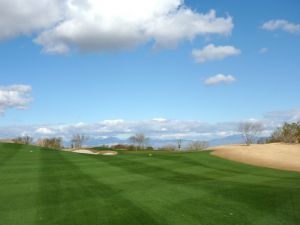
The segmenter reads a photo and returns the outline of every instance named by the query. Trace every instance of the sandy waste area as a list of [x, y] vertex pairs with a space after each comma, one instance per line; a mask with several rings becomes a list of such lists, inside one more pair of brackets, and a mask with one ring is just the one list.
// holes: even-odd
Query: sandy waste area
[[285, 170], [298, 171], [300, 172], [300, 144], [287, 144], [277, 143], [273, 144], [264, 144], [260, 145], [254, 144], [249, 146], [243, 145], [227, 145], [209, 148], [213, 150], [212, 154], [219, 157], [231, 160], [254, 165], [259, 166], [272, 168]]

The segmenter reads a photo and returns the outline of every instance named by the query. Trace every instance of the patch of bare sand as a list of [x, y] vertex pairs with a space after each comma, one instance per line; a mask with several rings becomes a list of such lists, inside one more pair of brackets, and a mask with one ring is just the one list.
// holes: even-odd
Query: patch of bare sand
[[94, 152], [89, 150], [83, 149], [78, 149], [71, 152], [77, 153], [84, 154], [98, 154]]
[[253, 165], [266, 167], [285, 170], [296, 171], [300, 172], [300, 144], [289, 144], [276, 143], [272, 144], [266, 144], [260, 145], [254, 144], [249, 146], [243, 145], [229, 145], [214, 147], [209, 149], [213, 150], [212, 155], [231, 160], [245, 163]]
[[98, 151], [98, 154], [106, 156], [113, 156], [118, 154], [118, 152], [114, 151]]
[[78, 149], [71, 151], [73, 152], [83, 154], [101, 155], [108, 156], [113, 156], [118, 154], [118, 152], [114, 151], [100, 151], [88, 149]]
[[16, 143], [11, 139], [0, 139], [0, 143]]

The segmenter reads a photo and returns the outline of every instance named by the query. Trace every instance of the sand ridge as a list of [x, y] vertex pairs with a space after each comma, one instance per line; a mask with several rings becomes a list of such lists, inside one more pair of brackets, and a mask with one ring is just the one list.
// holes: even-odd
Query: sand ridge
[[285, 170], [296, 171], [300, 172], [300, 144], [291, 144], [275, 143], [270, 144], [254, 144], [249, 146], [243, 145], [227, 145], [210, 148], [212, 151], [213, 149], [212, 155], [235, 161], [239, 161], [240, 162], [258, 166], [266, 167]]

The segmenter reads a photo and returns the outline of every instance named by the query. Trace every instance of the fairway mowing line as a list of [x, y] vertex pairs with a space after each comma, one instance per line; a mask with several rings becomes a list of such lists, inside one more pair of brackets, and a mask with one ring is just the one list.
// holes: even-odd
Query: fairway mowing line
[[[44, 166], [48, 164], [49, 157], [46, 155], [41, 155], [41, 157], [43, 167], [40, 176], [40, 189], [39, 196], [41, 208], [37, 215], [38, 220], [43, 220], [40, 224], [100, 224], [130, 224], [135, 225], [144, 224], [159, 225], [168, 223], [161, 218], [157, 219], [150, 213], [137, 205], [135, 201], [123, 195], [120, 189], [104, 183], [89, 171], [87, 170], [84, 172], [76, 163], [75, 158], [68, 158], [69, 155], [58, 152], [58, 156], [55, 155], [56, 159], [62, 161], [60, 171], [65, 169], [66, 173], [62, 174], [56, 172], [57, 170], [56, 164], [51, 164], [51, 168]], [[76, 178], [76, 184], [66, 182], [70, 176]], [[52, 173], [51, 180], [44, 175], [49, 173]], [[90, 161], [96, 160], [96, 157], [89, 157]]]
[[[4, 147], [0, 145], [0, 172], [1, 176], [0, 213], [0, 225], [16, 224], [29, 225], [35, 224], [52, 225], [72, 225], [76, 224], [109, 225], [129, 224], [134, 225], [165, 225], [170, 224], [183, 225], [208, 224], [235, 225], [240, 224], [247, 225], [251, 224], [264, 225], [293, 225], [300, 224], [299, 211], [299, 196], [300, 178], [299, 173], [294, 173], [264, 169], [245, 165], [211, 156], [209, 153], [178, 155], [153, 153], [153, 158], [147, 154], [124, 154], [114, 157], [68, 154], [72, 151], [67, 152], [33, 148], [24, 146], [19, 152], [15, 145]], [[2, 157], [12, 150], [18, 152], [1, 168]], [[37, 153], [29, 153], [30, 149]]]

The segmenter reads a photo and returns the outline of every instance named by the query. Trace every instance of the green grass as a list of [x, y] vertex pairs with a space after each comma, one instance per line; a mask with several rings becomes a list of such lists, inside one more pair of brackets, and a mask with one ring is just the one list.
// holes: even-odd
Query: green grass
[[101, 147], [94, 147], [90, 149], [101, 151], [103, 151], [110, 150], [108, 151], [113, 151], [116, 149], [109, 147], [105, 147], [99, 146]]
[[41, 149], [37, 147], [9, 144], [0, 144], [0, 225], [7, 225], [78, 225], [113, 225], [117, 224], [132, 225], [226, 225], [300, 225], [300, 173], [260, 168], [228, 161], [211, 156], [208, 152], [182, 153], [154, 152], [152, 157], [143, 152], [121, 153], [115, 157], [104, 156], [84, 155], [58, 151]]

